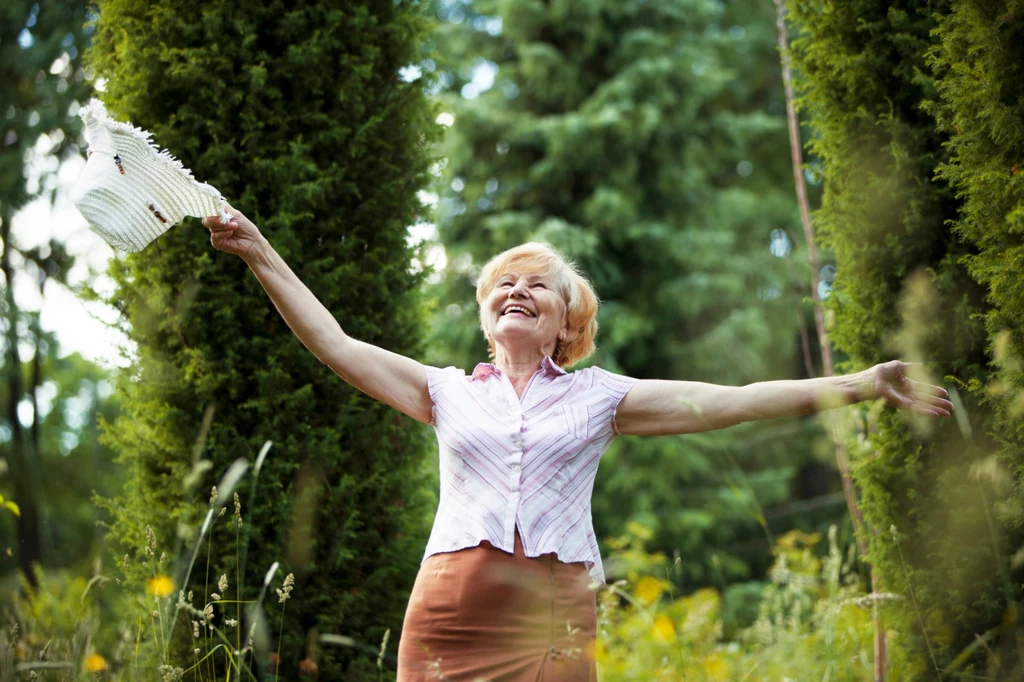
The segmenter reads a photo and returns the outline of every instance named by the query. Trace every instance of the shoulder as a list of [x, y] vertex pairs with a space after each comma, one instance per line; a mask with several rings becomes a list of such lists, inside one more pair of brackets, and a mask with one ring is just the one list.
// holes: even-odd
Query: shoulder
[[635, 384], [637, 380], [631, 377], [615, 373], [596, 366], [592, 366], [571, 372], [574, 381], [580, 386], [596, 392], [617, 402], [623, 398]]
[[426, 365], [425, 366], [428, 377], [438, 381], [448, 381], [466, 378], [466, 373], [463, 369], [452, 366], [442, 368]]
[[464, 381], [467, 379], [465, 371], [459, 368], [452, 366], [441, 368], [425, 365], [428, 391], [432, 398], [436, 398], [439, 391], [455, 382]]

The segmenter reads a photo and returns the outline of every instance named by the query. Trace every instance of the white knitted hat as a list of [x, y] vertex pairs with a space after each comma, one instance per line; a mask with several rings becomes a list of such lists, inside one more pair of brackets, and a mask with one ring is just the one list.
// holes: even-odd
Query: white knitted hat
[[114, 248], [134, 252], [139, 251], [187, 216], [202, 217], [220, 214], [223, 223], [230, 220], [225, 201], [217, 188], [195, 181], [191, 172], [169, 153], [156, 147], [149, 132], [109, 118], [102, 102], [94, 99], [80, 110], [90, 153], [85, 169], [71, 192], [72, 201], [89, 223], [91, 228]]

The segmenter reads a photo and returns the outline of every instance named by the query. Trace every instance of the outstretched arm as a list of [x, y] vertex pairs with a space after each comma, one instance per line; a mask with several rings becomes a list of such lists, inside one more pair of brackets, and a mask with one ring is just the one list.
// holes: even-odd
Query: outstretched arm
[[426, 368], [418, 361], [349, 337], [335, 318], [300, 280], [260, 233], [254, 224], [238, 211], [231, 208], [232, 220], [224, 226], [217, 217], [203, 218], [203, 224], [211, 231], [211, 243], [219, 250], [238, 255], [247, 263], [288, 325], [308, 350], [352, 386], [418, 420], [429, 423], [432, 418], [432, 401], [428, 393]]
[[617, 407], [616, 428], [624, 435], [668, 435], [721, 429], [745, 422], [809, 414], [866, 400], [883, 399], [896, 407], [931, 416], [949, 416], [953, 407], [944, 388], [910, 380], [904, 373], [908, 363], [893, 360], [855, 374], [812, 379], [762, 382], [740, 387], [723, 386], [698, 382], [639, 380]]

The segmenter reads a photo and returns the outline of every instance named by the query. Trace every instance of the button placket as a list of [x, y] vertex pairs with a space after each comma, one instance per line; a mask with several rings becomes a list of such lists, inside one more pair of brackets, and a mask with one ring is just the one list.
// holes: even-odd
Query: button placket
[[[514, 541], [515, 527], [521, 493], [520, 486], [520, 475], [523, 445], [520, 431], [514, 431], [510, 438], [510, 460], [508, 514], [506, 522], [506, 541], [511, 545]], [[518, 422], [521, 428], [524, 419], [524, 415], [521, 403], [517, 400], [515, 404], [506, 403], [513, 414], [513, 423]], [[514, 393], [510, 382], [506, 387]]]
[[522, 439], [521, 434], [517, 433], [512, 435], [512, 446], [513, 446], [511, 463], [512, 463], [510, 478], [510, 491], [513, 497], [518, 497], [520, 485], [520, 477], [522, 454]]

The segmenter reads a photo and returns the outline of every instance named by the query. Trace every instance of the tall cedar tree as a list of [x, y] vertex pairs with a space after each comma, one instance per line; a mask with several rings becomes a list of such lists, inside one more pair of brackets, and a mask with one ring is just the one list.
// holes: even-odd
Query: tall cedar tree
[[[290, 571], [298, 577], [286, 610], [280, 654], [282, 679], [297, 679], [297, 664], [314, 650], [313, 632], [345, 634], [361, 645], [354, 648], [322, 647], [314, 654], [322, 679], [357, 681], [376, 677], [376, 651], [387, 627], [396, 642], [409, 590], [425, 543], [433, 492], [424, 482], [426, 434], [417, 424], [349, 387], [301, 346], [241, 260], [214, 251], [207, 230], [190, 218], [141, 252], [111, 263], [117, 289], [111, 299], [129, 323], [139, 358], [120, 384], [126, 413], [105, 431], [132, 476], [117, 509], [116, 534], [128, 548], [142, 551], [147, 523], [157, 531], [157, 556], [180, 540], [190, 549], [206, 506], [209, 487], [239, 457], [252, 463], [265, 440], [275, 443], [259, 477], [255, 507], [241, 509], [251, 535], [242, 599], [254, 599], [271, 562], [283, 562], [271, 589]], [[426, 183], [437, 126], [421, 82], [404, 82], [399, 69], [417, 61], [428, 24], [417, 4], [392, 1], [257, 3], [101, 0], [91, 62], [106, 83], [105, 101], [112, 115], [140, 125], [251, 218], [350, 336], [411, 356], [421, 351], [420, 283], [406, 235], [422, 208], [415, 192]], [[236, 599], [234, 522], [230, 513], [214, 524], [210, 566], [203, 550], [192, 574], [200, 610], [221, 572], [231, 578], [224, 599]], [[201, 457], [213, 468], [189, 489], [185, 481]], [[205, 441], [197, 437], [208, 409], [214, 415]], [[243, 502], [254, 484], [250, 476], [240, 484]], [[234, 609], [217, 607], [217, 620], [234, 617]], [[279, 604], [265, 604], [276, 627]], [[307, 481], [300, 499], [295, 483]], [[188, 635], [179, 618], [177, 635]]]
[[[0, 453], [10, 465], [13, 491], [5, 491], [20, 509], [16, 521], [16, 565], [34, 582], [33, 564], [52, 559], [55, 531], [45, 509], [43, 471], [40, 457], [43, 441], [36, 390], [47, 379], [42, 370], [48, 349], [37, 315], [19, 310], [12, 285], [18, 272], [29, 274], [42, 291], [47, 279], [64, 280], [74, 260], [57, 241], [29, 249], [19, 248], [12, 236], [13, 218], [20, 209], [37, 197], [55, 197], [55, 173], [44, 172], [30, 183], [27, 162], [40, 153], [62, 159], [76, 152], [80, 122], [67, 113], [92, 92], [81, 64], [81, 54], [88, 42], [85, 1], [10, 0], [0, 10], [0, 110], [4, 116], [0, 149], [0, 266], [4, 277], [2, 300], [4, 335], [2, 409], [0, 424], [10, 435], [0, 447]], [[24, 426], [17, 410], [24, 401], [32, 406], [32, 422]], [[29, 357], [22, 358], [22, 346], [34, 348]]]
[[[939, 381], [948, 376], [953, 385], [984, 385], [990, 378], [986, 350], [991, 344], [980, 318], [998, 319], [985, 302], [985, 289], [972, 279], [965, 263], [1001, 268], [1010, 264], [998, 247], [987, 250], [981, 238], [966, 242], [948, 226], [958, 218], [963, 187], [947, 184], [956, 173], [935, 174], [947, 162], [949, 123], [940, 131], [921, 105], [924, 100], [938, 100], [937, 83], [929, 74], [926, 57], [935, 40], [936, 19], [951, 11], [947, 2], [789, 2], [791, 15], [801, 35], [792, 46], [803, 110], [816, 131], [809, 148], [822, 162], [826, 188], [815, 222], [825, 245], [834, 251], [838, 269], [831, 305], [835, 346], [849, 354], [854, 369], [897, 356], [923, 363], [924, 372]], [[995, 446], [987, 435], [992, 427], [982, 391], [962, 392], [959, 419], [939, 424], [915, 421], [890, 410], [862, 409], [861, 436], [850, 443], [866, 521], [874, 531], [869, 553], [886, 589], [906, 596], [889, 614], [898, 646], [892, 651], [891, 664], [911, 679], [934, 679], [937, 667], [948, 677], [982, 673], [987, 656], [975, 636], [993, 637], [1016, 592], [1009, 575], [1009, 556], [1019, 545], [1010, 532], [1012, 519], [998, 513], [1007, 492], [995, 466], [983, 466]], [[941, 85], [947, 110], [976, 110], [947, 84]], [[977, 216], [977, 206], [992, 199], [979, 194], [964, 216]], [[986, 234], [999, 235], [1005, 227], [999, 221], [985, 223]], [[985, 136], [974, 121], [963, 124], [968, 135]], [[1007, 314], [1015, 315], [1013, 299], [999, 299]], [[1011, 145], [996, 141], [993, 146], [1008, 154]], [[1007, 212], [1012, 195], [1001, 192]], [[993, 334], [1003, 325], [989, 322]], [[970, 170], [971, 183], [981, 179]], [[1006, 182], [1011, 180], [1007, 155]]]
[[[1005, 589], [1007, 615], [1017, 613], [1014, 605], [1024, 599], [1024, 575], [1018, 553], [1024, 546], [1024, 393], [1024, 243], [1024, 65], [1024, 4], [1018, 0], [1003, 2], [958, 2], [940, 20], [936, 32], [937, 41], [928, 54], [929, 64], [936, 76], [939, 98], [928, 104], [941, 132], [947, 135], [948, 160], [939, 166], [937, 175], [949, 183], [963, 200], [958, 220], [953, 223], [954, 232], [976, 249], [965, 261], [971, 275], [986, 288], [988, 307], [984, 317], [992, 363], [988, 383], [977, 381], [969, 387], [977, 399], [995, 412], [991, 430], [998, 441], [997, 457], [989, 461], [1001, 497], [1010, 497], [997, 514], [999, 522], [1016, 530], [1001, 544], [1000, 576]], [[1004, 620], [999, 644], [1002, 673], [1019, 680], [1024, 674], [1024, 630], [1018, 618]], [[1018, 566], [1012, 573], [1007, 568], [1010, 561]]]
[[[579, 263], [603, 299], [596, 364], [640, 378], [684, 379], [730, 384], [802, 376], [798, 324], [804, 292], [795, 284], [808, 281], [804, 259], [792, 271], [769, 251], [773, 229], [799, 230], [788, 162], [785, 113], [771, 4], [753, 0], [726, 4], [701, 0], [642, 3], [596, 0], [581, 3], [499, 2], [440, 2], [438, 81], [454, 121], [446, 150], [449, 164], [439, 194], [439, 234], [448, 258], [431, 348], [433, 363], [470, 367], [487, 358], [473, 299], [473, 280], [481, 264], [496, 252], [527, 240], [549, 241]], [[828, 444], [813, 420], [793, 420], [692, 436], [618, 440], [604, 457], [592, 502], [599, 539], [623, 533], [632, 520], [654, 530], [649, 548], [682, 555], [676, 578], [689, 590], [699, 584], [722, 584], [764, 575], [772, 545], [760, 523], [777, 532], [794, 526], [791, 497], [814, 498], [805, 530], [824, 529], [844, 513]], [[791, 243], [778, 234], [776, 254], [787, 253]]]

